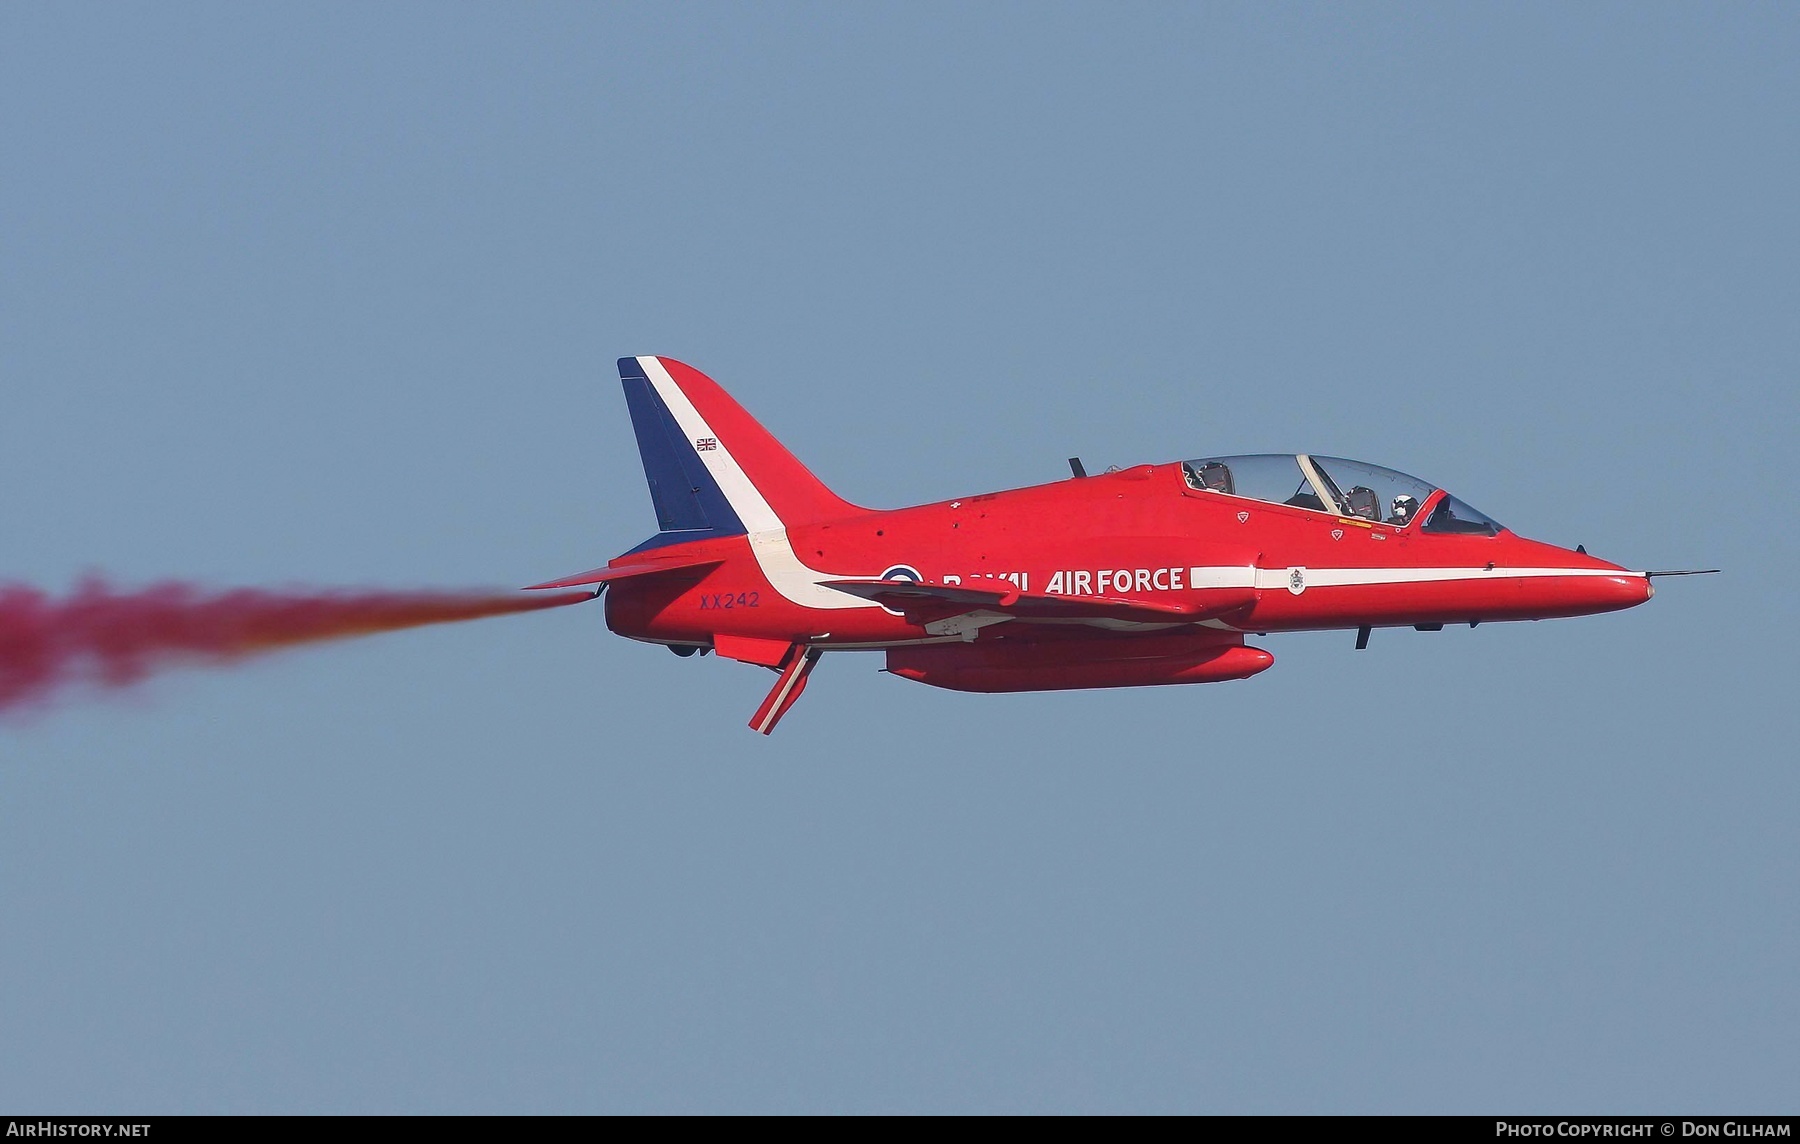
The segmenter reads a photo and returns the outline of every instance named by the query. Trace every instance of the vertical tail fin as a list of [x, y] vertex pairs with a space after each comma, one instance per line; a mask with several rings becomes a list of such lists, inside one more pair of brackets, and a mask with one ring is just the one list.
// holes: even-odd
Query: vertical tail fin
[[716, 383], [692, 367], [669, 358], [643, 356], [620, 358], [618, 365], [661, 534], [642, 547], [655, 547], [688, 539], [766, 531], [855, 513], [860, 509], [837, 497]]

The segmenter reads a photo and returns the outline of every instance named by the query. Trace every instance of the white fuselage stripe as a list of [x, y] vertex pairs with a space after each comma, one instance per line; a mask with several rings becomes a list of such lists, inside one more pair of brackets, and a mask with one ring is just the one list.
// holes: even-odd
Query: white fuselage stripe
[[[1642, 573], [1610, 569], [1537, 567], [1364, 567], [1318, 567], [1300, 566], [1307, 588], [1427, 583], [1469, 580], [1563, 577], [1640, 577]], [[1285, 589], [1289, 585], [1290, 569], [1230, 565], [1226, 566], [1194, 566], [1186, 569], [1186, 588], [1193, 590], [1230, 589], [1238, 588]]]
[[1239, 566], [1205, 566], [1188, 568], [1186, 587], [1192, 589], [1253, 588], [1257, 586], [1257, 569], [1249, 565]]
[[[1399, 567], [1377, 568], [1320, 568], [1301, 566], [1306, 588], [1413, 584], [1498, 579], [1526, 579], [1572, 577], [1642, 577], [1641, 573], [1608, 569], [1537, 567], [1453, 568], [1411, 568]], [[1260, 589], [1286, 588], [1290, 582], [1290, 569], [1257, 569], [1256, 586]]]

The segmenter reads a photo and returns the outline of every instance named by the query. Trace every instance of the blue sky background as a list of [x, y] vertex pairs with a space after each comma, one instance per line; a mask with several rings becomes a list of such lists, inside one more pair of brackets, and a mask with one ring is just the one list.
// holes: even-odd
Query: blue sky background
[[1525, 534], [1642, 567], [1725, 566], [1623, 615], [1443, 632], [1271, 637], [1276, 668], [1250, 681], [1192, 688], [994, 697], [942, 693], [878, 674], [878, 656], [831, 656], [771, 741], [746, 730], [767, 673], [614, 639], [591, 607], [409, 633], [162, 678], [124, 700], [73, 704], [0, 730], [0, 1108], [45, 1111], [1793, 1111], [1800, 1060], [1795, 434], [1800, 415], [1800, 10], [1792, 5], [0, 5], [0, 578], [64, 588], [85, 570], [232, 585], [514, 586], [601, 563], [655, 529], [612, 359], [663, 352], [713, 374], [846, 497], [891, 506], [1060, 478], [1072, 453], [1094, 468], [1209, 453], [1312, 449], [1418, 472]]

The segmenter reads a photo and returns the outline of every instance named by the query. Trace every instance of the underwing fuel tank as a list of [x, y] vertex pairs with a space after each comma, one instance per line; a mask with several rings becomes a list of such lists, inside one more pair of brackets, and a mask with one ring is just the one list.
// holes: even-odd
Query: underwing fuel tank
[[1075, 639], [1028, 644], [1005, 641], [902, 646], [886, 650], [888, 672], [927, 685], [966, 692], [997, 693], [1217, 682], [1245, 678], [1271, 667], [1274, 657], [1265, 651], [1238, 643], [1210, 642], [1196, 645], [1191, 639], [1166, 640], [1149, 637], [1133, 641]]

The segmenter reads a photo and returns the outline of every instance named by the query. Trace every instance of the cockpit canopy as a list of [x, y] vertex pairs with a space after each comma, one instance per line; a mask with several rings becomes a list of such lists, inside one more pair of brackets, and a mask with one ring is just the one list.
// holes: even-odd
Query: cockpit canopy
[[[1350, 517], [1356, 517], [1398, 528], [1409, 526], [1439, 490], [1435, 486], [1403, 473], [1353, 460], [1307, 454], [1264, 454], [1196, 459], [1182, 463], [1187, 484], [1194, 489]], [[1435, 504], [1421, 527], [1426, 532], [1493, 536], [1503, 529], [1497, 522], [1446, 493]]]

